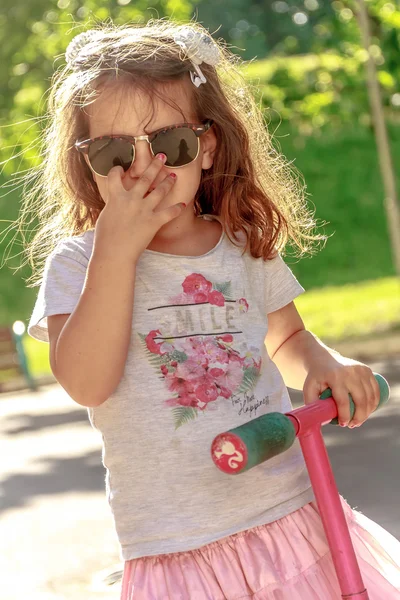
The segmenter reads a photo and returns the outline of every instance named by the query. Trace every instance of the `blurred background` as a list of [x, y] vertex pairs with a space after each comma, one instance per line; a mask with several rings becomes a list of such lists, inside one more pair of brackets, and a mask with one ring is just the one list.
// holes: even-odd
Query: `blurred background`
[[[16, 178], [41, 160], [37, 138], [44, 121], [49, 84], [54, 70], [64, 63], [64, 51], [73, 36], [100, 21], [111, 19], [114, 23], [145, 22], [151, 18], [168, 16], [180, 21], [196, 18], [217, 38], [222, 37], [245, 62], [242, 69], [264, 111], [266, 122], [276, 146], [302, 175], [307, 186], [308, 200], [330, 239], [317, 255], [298, 260], [289, 254], [284, 258], [307, 291], [296, 303], [307, 327], [329, 344], [376, 367], [389, 379], [393, 390], [391, 410], [351, 434], [353, 446], [344, 440], [342, 431], [326, 435], [345, 495], [400, 538], [400, 525], [394, 517], [400, 491], [397, 487], [394, 454], [399, 452], [395, 426], [400, 425], [399, 359], [400, 349], [400, 233], [397, 167], [400, 155], [400, 0], [151, 0], [2, 0], [0, 10], [0, 349], [0, 387], [1, 441], [5, 446], [1, 465], [3, 512], [0, 561], [11, 582], [4, 600], [13, 600], [28, 591], [32, 599], [72, 598], [76, 600], [119, 597], [114, 588], [103, 585], [108, 567], [119, 561], [110, 517], [104, 496], [99, 438], [88, 426], [86, 412], [68, 398], [51, 376], [47, 345], [27, 337], [25, 330], [39, 289], [24, 285], [31, 272], [28, 264], [20, 268], [22, 257], [21, 236], [9, 227], [19, 214], [21, 191]], [[380, 437], [391, 440], [384, 467], [372, 482], [360, 466], [357, 474], [342, 468], [349, 450], [368, 466], [370, 455], [382, 452]], [[389, 490], [384, 503], [373, 491]], [[35, 229], [34, 219], [25, 234], [29, 240]], [[30, 574], [16, 582], [17, 573]]]

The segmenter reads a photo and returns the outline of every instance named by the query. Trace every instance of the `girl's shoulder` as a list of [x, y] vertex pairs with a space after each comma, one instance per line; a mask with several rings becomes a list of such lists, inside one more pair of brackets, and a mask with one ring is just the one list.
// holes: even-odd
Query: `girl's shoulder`
[[59, 241], [54, 248], [51, 254], [53, 255], [57, 254], [73, 256], [74, 254], [83, 258], [89, 260], [92, 253], [94, 240], [94, 229], [91, 229], [78, 235], [64, 238]]

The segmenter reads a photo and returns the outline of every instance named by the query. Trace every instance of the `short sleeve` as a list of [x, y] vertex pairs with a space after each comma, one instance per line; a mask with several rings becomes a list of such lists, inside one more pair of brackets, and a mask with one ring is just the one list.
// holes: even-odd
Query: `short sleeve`
[[51, 315], [72, 313], [77, 304], [85, 282], [88, 261], [86, 257], [71, 249], [65, 248], [57, 252], [57, 249], [48, 257], [44, 267], [43, 279], [30, 320], [27, 331], [30, 336], [40, 341], [49, 342], [47, 323], [47, 317]]
[[266, 310], [267, 314], [273, 312], [282, 308], [294, 300], [298, 296], [305, 291], [296, 278], [290, 269], [283, 260], [279, 253], [275, 258], [265, 261], [266, 291]]

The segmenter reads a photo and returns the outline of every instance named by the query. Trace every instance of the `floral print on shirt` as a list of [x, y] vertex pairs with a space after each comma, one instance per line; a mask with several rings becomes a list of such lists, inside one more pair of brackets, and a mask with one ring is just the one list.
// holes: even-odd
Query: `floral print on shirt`
[[[176, 427], [180, 426], [197, 416], [200, 411], [210, 411], [217, 401], [230, 399], [233, 394], [244, 394], [254, 387], [260, 374], [261, 358], [258, 348], [248, 347], [242, 333], [236, 326], [235, 317], [248, 311], [249, 305], [245, 298], [234, 300], [230, 295], [230, 282], [213, 283], [200, 274], [194, 273], [185, 278], [182, 284], [182, 293], [169, 299], [170, 304], [160, 307], [154, 307], [148, 310], [167, 310], [158, 329], [154, 329], [146, 334], [139, 334], [150, 361], [164, 381], [169, 394], [165, 401], [166, 406], [173, 407]], [[220, 334], [212, 332], [216, 329], [223, 329]]]

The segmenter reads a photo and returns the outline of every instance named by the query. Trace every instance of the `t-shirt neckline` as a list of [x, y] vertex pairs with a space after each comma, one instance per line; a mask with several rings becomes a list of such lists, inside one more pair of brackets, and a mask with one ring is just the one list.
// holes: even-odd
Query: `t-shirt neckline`
[[[207, 252], [201, 255], [189, 255], [173, 254], [161, 252], [153, 250], [146, 249], [143, 251], [143, 255], [150, 255], [148, 254], [156, 255], [164, 257], [169, 257], [179, 259], [198, 259], [206, 257], [213, 253], [219, 248], [223, 241], [225, 236], [225, 231], [222, 225], [222, 232], [220, 237], [216, 245]], [[215, 220], [220, 221], [216, 215], [206, 214], [203, 215], [199, 215], [199, 218], [203, 218], [207, 220]]]

